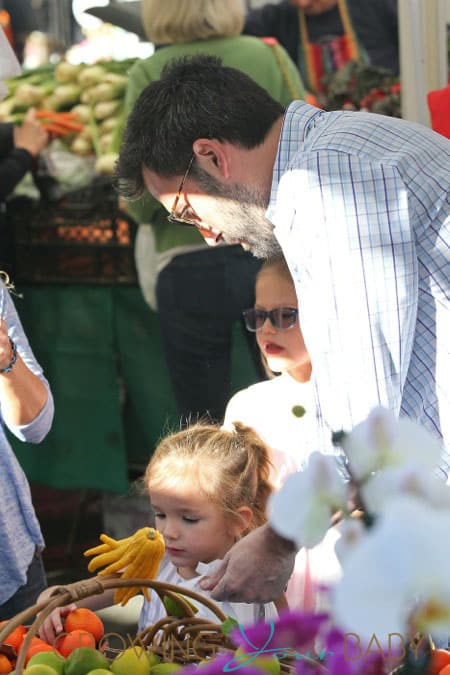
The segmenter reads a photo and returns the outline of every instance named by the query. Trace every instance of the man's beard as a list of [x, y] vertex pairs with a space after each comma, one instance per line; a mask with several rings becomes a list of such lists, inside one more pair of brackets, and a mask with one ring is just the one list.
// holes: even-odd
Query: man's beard
[[218, 198], [218, 211], [220, 210], [221, 221], [220, 228], [223, 234], [223, 238], [226, 243], [233, 243], [238, 241], [256, 257], [261, 258], [270, 258], [282, 255], [282, 251], [273, 232], [274, 226], [265, 216], [267, 205], [267, 198], [260, 192], [238, 184], [227, 186], [223, 185], [205, 171], [196, 166], [194, 172], [195, 179], [199, 186], [210, 196]]

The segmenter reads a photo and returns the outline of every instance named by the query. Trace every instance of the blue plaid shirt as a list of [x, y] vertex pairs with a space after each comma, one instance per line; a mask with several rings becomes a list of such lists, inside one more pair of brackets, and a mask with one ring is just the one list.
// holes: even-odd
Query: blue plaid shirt
[[[449, 221], [450, 141], [420, 125], [370, 113], [339, 111], [326, 113], [302, 102], [293, 102], [286, 112], [275, 165], [268, 215], [294, 277], [298, 298], [300, 323], [311, 358], [323, 438], [321, 450], [330, 451], [330, 430], [350, 429], [379, 404], [391, 409], [399, 415], [414, 418], [438, 438], [443, 438], [448, 451], [450, 434], [450, 317], [449, 313], [450, 245]], [[444, 449], [441, 470], [448, 476], [450, 457]]]

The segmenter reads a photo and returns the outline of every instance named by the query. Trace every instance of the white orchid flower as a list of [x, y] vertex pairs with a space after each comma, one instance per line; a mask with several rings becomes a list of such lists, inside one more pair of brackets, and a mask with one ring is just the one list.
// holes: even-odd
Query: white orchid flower
[[438, 441], [417, 423], [407, 418], [398, 419], [392, 412], [383, 408], [376, 408], [371, 412], [366, 420], [354, 427], [352, 431], [343, 437], [342, 446], [348, 459], [353, 477], [359, 480], [365, 479], [373, 472], [390, 465], [404, 465], [409, 463], [427, 470], [433, 470], [438, 466], [442, 449]]
[[330, 526], [330, 520], [332, 513], [346, 507], [346, 486], [337, 470], [336, 461], [333, 457], [314, 452], [310, 457], [307, 466], [304, 471], [298, 472], [288, 477], [279, 492], [275, 493], [269, 502], [269, 520], [272, 528], [279, 534], [285, 538], [295, 542], [299, 548], [303, 546], [311, 549], [322, 540]]
[[445, 484], [433, 473], [428, 472], [417, 466], [408, 465], [406, 466], [394, 466], [388, 467], [369, 478], [361, 489], [361, 493], [364, 500], [364, 504], [369, 513], [378, 514], [390, 507], [390, 500], [402, 494], [409, 494], [423, 499], [431, 506], [438, 508], [450, 508], [450, 485]]
[[362, 538], [366, 536], [367, 531], [361, 519], [357, 518], [349, 518], [341, 522], [337, 527], [340, 535], [335, 544], [335, 552], [339, 562], [343, 566], [353, 550], [356, 544], [360, 542]]
[[382, 646], [389, 645], [389, 634], [397, 633], [403, 636], [419, 631], [437, 636], [446, 635], [450, 633], [450, 522], [450, 512], [433, 508], [420, 499], [407, 495], [390, 501], [389, 510], [383, 513], [372, 528], [354, 546], [344, 560], [343, 578], [337, 583], [333, 593], [333, 612], [337, 625], [345, 632], [357, 633], [362, 643], [368, 644], [375, 637]]

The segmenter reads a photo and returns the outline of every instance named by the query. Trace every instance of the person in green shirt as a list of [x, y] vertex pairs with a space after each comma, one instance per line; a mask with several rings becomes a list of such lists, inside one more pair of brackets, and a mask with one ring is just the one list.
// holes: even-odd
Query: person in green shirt
[[[136, 241], [136, 259], [139, 281], [145, 298], [153, 309], [158, 309], [164, 349], [170, 378], [180, 414], [184, 420], [208, 414], [214, 421], [221, 421], [231, 393], [231, 356], [233, 323], [240, 319], [242, 310], [252, 305], [255, 277], [261, 263], [238, 246], [223, 246], [213, 249], [207, 247], [198, 232], [167, 220], [168, 212], [149, 193], [139, 200], [128, 204], [128, 209], [139, 225]], [[246, 18], [241, 0], [164, 0], [142, 0], [143, 23], [150, 41], [160, 46], [150, 58], [136, 62], [130, 71], [125, 103], [128, 114], [145, 87], [160, 77], [165, 65], [173, 59], [200, 53], [207, 53], [221, 58], [225, 65], [238, 68], [253, 79], [285, 107], [294, 99], [304, 98], [305, 92], [297, 69], [285, 50], [275, 41], [240, 35]], [[255, 344], [254, 349], [255, 362], [260, 362]], [[168, 143], [177, 141], [167, 138]]]

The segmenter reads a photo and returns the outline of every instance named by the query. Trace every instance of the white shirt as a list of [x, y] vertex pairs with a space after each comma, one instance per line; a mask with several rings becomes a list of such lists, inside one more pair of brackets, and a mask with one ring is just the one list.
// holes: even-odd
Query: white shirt
[[[274, 167], [271, 198], [267, 216], [275, 226], [275, 234], [283, 250], [295, 282], [303, 335], [311, 358], [322, 423], [322, 451], [330, 452], [330, 431], [349, 430], [379, 405], [416, 420], [438, 438], [450, 439], [450, 322], [449, 307], [450, 285], [450, 141], [420, 125], [371, 113], [340, 111], [326, 113], [302, 102], [294, 102], [287, 108]], [[442, 452], [441, 471], [447, 476], [450, 463], [448, 452]]]
[[[274, 603], [256, 604], [221, 602], [213, 601], [224, 614], [236, 620], [241, 625], [252, 625], [258, 620], [278, 619], [278, 614]], [[189, 580], [183, 579], [178, 573], [177, 568], [164, 556], [157, 578], [157, 581], [176, 585], [180, 587], [180, 593], [186, 588], [202, 595], [209, 599], [211, 598], [210, 593], [200, 588], [199, 583], [202, 577], [213, 572], [220, 561], [214, 561], [208, 564], [199, 563], [197, 567], [198, 576]], [[139, 621], [138, 631], [140, 632], [167, 615], [164, 606], [156, 593], [151, 590], [151, 597], [149, 602], [144, 600]], [[218, 624], [222, 623], [220, 619], [209, 609], [195, 601], [188, 598], [199, 610], [195, 617], [201, 617]]]
[[[272, 479], [276, 487], [280, 487], [288, 475], [305, 467], [309, 455], [318, 448], [316, 407], [314, 390], [310, 382], [301, 383], [296, 381], [287, 372], [273, 379], [257, 383], [236, 393], [230, 400], [225, 411], [224, 428], [232, 430], [234, 421], [239, 421], [255, 429], [264, 442], [271, 448], [271, 459], [275, 468]], [[306, 413], [301, 417], [297, 417], [292, 413], [293, 406], [302, 406]]]
[[[234, 421], [239, 421], [255, 430], [271, 450], [270, 456], [274, 466], [272, 479], [276, 488], [280, 488], [288, 475], [305, 468], [310, 454], [318, 448], [319, 437], [317, 431], [317, 412], [313, 388], [310, 382], [302, 383], [297, 381], [286, 372], [273, 379], [258, 383], [236, 393], [229, 402], [225, 414], [224, 427], [232, 430]], [[306, 611], [321, 611], [329, 608], [329, 599], [326, 591], [321, 591], [322, 587], [333, 583], [340, 577], [341, 569], [334, 551], [334, 547], [339, 535], [335, 527], [328, 531], [322, 543], [310, 550], [303, 548], [296, 555], [294, 571], [288, 583], [286, 595], [290, 608]], [[305, 413], [302, 417], [296, 417], [292, 412], [293, 406], [303, 406]]]

